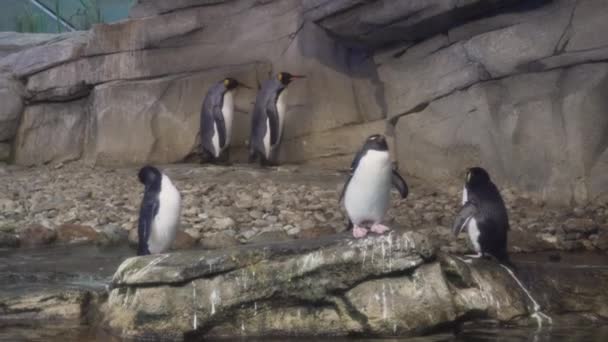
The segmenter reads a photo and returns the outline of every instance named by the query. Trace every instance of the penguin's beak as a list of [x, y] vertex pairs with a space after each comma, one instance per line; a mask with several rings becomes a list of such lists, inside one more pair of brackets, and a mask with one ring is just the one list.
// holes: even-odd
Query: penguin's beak
[[291, 78], [306, 78], [306, 76], [304, 75], [293, 75], [292, 73]]

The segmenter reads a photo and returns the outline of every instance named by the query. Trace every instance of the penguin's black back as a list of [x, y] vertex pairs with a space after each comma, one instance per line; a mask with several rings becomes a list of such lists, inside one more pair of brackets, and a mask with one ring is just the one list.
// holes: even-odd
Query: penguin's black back
[[506, 207], [502, 197], [496, 185], [490, 180], [489, 176], [486, 178], [482, 176], [479, 182], [471, 182], [466, 185], [468, 201], [473, 202], [477, 208], [475, 219], [480, 232], [479, 241], [482, 252], [493, 256], [501, 262], [509, 265], [510, 263], [507, 251], [507, 235], [509, 228], [509, 222]]
[[161, 188], [162, 174], [157, 168], [150, 166], [144, 166], [138, 173], [138, 179], [145, 186], [144, 193], [140, 209], [138, 224], [138, 255], [143, 255], [150, 254], [148, 247], [148, 239], [150, 235], [153, 219], [158, 214], [159, 206], [159, 195]]

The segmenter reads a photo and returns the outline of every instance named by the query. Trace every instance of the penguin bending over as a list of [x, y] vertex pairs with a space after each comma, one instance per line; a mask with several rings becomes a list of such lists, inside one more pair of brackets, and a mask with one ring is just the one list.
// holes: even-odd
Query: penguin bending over
[[479, 166], [468, 169], [462, 198], [463, 206], [457, 216], [451, 229], [456, 236], [466, 227], [472, 246], [477, 253], [476, 257], [489, 256], [508, 266], [512, 266], [507, 251], [507, 235], [509, 228], [508, 214], [503, 200], [496, 186], [491, 180], [487, 171]]
[[200, 149], [203, 161], [228, 161], [229, 157], [229, 147], [231, 142], [233, 117], [234, 113], [234, 93], [239, 86], [251, 88], [232, 78], [225, 78], [225, 79], [213, 85], [208, 91], [204, 99], [200, 116], [200, 123], [201, 145]]
[[390, 157], [386, 140], [383, 135], [376, 134], [369, 136], [360, 151], [356, 154], [351, 166], [350, 174], [345, 184], [339, 201], [343, 200], [349, 219], [349, 228], [353, 225], [353, 237], [358, 238], [364, 237], [368, 232], [365, 226], [371, 226], [371, 231], [380, 235], [390, 229], [381, 223], [389, 207], [391, 184], [396, 187], [402, 198], [406, 198], [409, 191], [405, 181], [393, 166]]
[[249, 158], [250, 163], [255, 162], [259, 156], [262, 165], [276, 165], [278, 154], [278, 149], [282, 138], [286, 112], [287, 108], [286, 101], [287, 87], [295, 78], [305, 78], [305, 76], [299, 75], [295, 75], [285, 72], [279, 72], [276, 77], [268, 80], [264, 82], [256, 97], [252, 118], [251, 130], [249, 147], [250, 151]]
[[141, 168], [138, 174], [139, 181], [145, 186], [144, 194], [140, 209], [138, 228], [138, 255], [156, 254], [166, 252], [171, 246], [175, 238], [180, 216], [181, 198], [180, 194], [169, 178], [169, 177], [162, 173], [157, 168], [150, 166], [146, 166]]

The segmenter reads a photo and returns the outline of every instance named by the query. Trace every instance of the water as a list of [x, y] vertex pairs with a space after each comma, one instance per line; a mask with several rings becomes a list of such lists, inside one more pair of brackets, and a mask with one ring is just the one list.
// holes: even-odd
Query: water
[[[93, 246], [64, 246], [40, 249], [0, 250], [0, 294], [13, 294], [26, 293], [32, 289], [65, 287], [103, 289], [120, 263], [126, 258], [134, 255], [134, 251], [126, 246], [106, 248]], [[586, 341], [593, 342], [608, 341], [608, 326], [551, 326], [540, 329], [533, 327], [498, 327], [492, 324], [477, 323], [465, 325], [459, 333], [449, 332], [414, 338], [389, 338], [383, 339], [361, 338], [282, 338], [278, 339], [258, 338], [236, 339], [236, 341], [266, 341], [270, 340], [292, 342], [308, 341], [331, 342], [347, 341], [412, 342], [427, 342], [454, 341], [483, 342], [498, 341], [503, 342]], [[0, 321], [0, 341], [45, 341], [49, 342], [72, 341], [110, 342], [127, 341], [97, 329], [82, 325], [67, 324], [30, 325], [25, 322], [7, 324]], [[605, 267], [608, 263], [608, 255], [570, 254], [560, 260], [561, 265], [567, 264], [576, 267]], [[548, 260], [556, 257], [549, 253], [536, 253], [538, 254], [519, 255], [514, 258], [520, 264], [533, 264], [545, 267], [553, 267]]]
[[[608, 327], [560, 328], [556, 327], [539, 330], [532, 328], [499, 328], [480, 325], [468, 327], [458, 334], [446, 333], [420, 337], [406, 338], [385, 338], [381, 339], [367, 338], [284, 338], [248, 338], [224, 340], [222, 341], [250, 341], [257, 342], [270, 341], [293, 342], [348, 342], [352, 341], [371, 342], [603, 342], [608, 341]], [[72, 341], [77, 342], [117, 342], [128, 341], [107, 334], [102, 331], [95, 331], [83, 326], [54, 326], [24, 327], [0, 327], [0, 341], [35, 341], [58, 342]]]

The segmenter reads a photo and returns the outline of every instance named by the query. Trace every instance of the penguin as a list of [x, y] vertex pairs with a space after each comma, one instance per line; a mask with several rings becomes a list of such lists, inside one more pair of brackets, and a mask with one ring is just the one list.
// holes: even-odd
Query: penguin
[[203, 102], [200, 117], [201, 152], [203, 161], [228, 161], [229, 157], [229, 150], [232, 134], [232, 128], [234, 109], [234, 93], [239, 86], [251, 89], [250, 87], [240, 82], [233, 78], [225, 78], [225, 79], [213, 85], [208, 91]]
[[408, 185], [393, 166], [385, 137], [379, 134], [375, 134], [368, 137], [363, 146], [355, 156], [351, 166], [350, 173], [340, 196], [340, 202], [343, 202], [349, 218], [349, 228], [353, 227], [353, 237], [358, 238], [366, 236], [368, 232], [365, 226], [371, 226], [371, 231], [378, 234], [382, 234], [390, 229], [381, 223], [389, 207], [391, 185], [396, 187], [402, 198], [406, 198], [409, 192]]
[[138, 176], [139, 180], [145, 187], [143, 199], [141, 204], [138, 225], [138, 248], [137, 255], [157, 254], [166, 252], [171, 246], [176, 236], [177, 228], [180, 216], [181, 198], [180, 194], [167, 175], [163, 174], [156, 168], [152, 166], [145, 166], [139, 170]]
[[306, 78], [302, 75], [295, 75], [285, 72], [279, 72], [275, 77], [264, 82], [256, 97], [252, 118], [249, 150], [249, 163], [255, 162], [259, 156], [262, 165], [272, 165], [276, 164], [278, 148], [282, 138], [287, 106], [286, 105], [287, 86], [295, 79], [300, 78]]
[[476, 253], [473, 257], [492, 257], [502, 264], [512, 267], [507, 250], [507, 236], [509, 229], [509, 223], [507, 211], [502, 196], [486, 170], [480, 167], [472, 167], [467, 170], [462, 197], [462, 206], [453, 223], [452, 230], [455, 236], [466, 228], [471, 243]]

